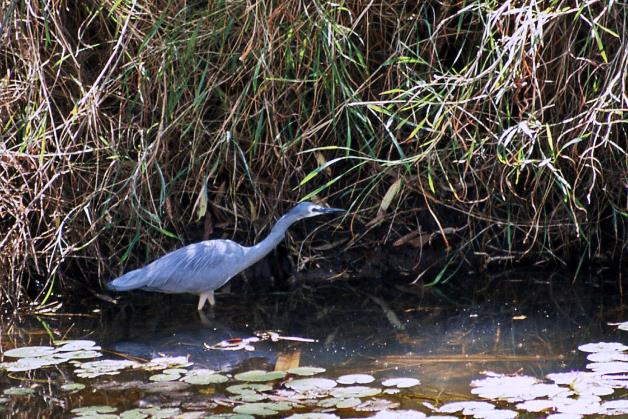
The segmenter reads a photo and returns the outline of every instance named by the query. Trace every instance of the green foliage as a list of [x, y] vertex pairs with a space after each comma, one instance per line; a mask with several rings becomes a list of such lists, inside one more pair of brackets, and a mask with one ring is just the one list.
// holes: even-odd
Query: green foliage
[[[392, 241], [417, 231], [438, 236], [451, 251], [445, 264], [454, 266], [468, 254], [482, 254], [486, 262], [523, 259], [562, 262], [574, 254], [586, 259], [622, 250], [626, 241], [627, 130], [625, 6], [622, 2], [574, 4], [566, 1], [516, 2], [466, 1], [458, 4], [402, 1], [227, 1], [199, 2], [110, 0], [81, 2], [79, 7], [61, 3], [11, 1], [2, 21], [0, 130], [2, 141], [0, 175], [0, 293], [19, 302], [30, 278], [48, 278], [48, 283], [35, 284], [39, 300], [46, 300], [69, 272], [110, 276], [120, 272], [119, 261], [141, 264], [183, 242], [200, 238], [190, 234], [190, 225], [199, 221], [207, 233], [225, 222], [228, 235], [258, 221], [258, 213], [277, 214], [301, 198], [325, 197], [353, 210], [352, 216], [368, 228], [386, 227], [388, 234], [375, 233], [368, 240]], [[244, 239], [252, 242], [271, 220], [266, 220], [253, 230]]]

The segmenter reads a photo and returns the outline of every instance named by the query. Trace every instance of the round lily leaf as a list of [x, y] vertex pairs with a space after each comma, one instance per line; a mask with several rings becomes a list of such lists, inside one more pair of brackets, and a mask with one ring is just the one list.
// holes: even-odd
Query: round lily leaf
[[337, 384], [334, 380], [323, 378], [306, 378], [304, 379], [298, 379], [287, 382], [285, 385], [287, 387], [298, 392], [314, 391], [318, 391], [327, 390], [334, 388]]
[[21, 387], [10, 387], [12, 388], [5, 389], [2, 393], [6, 396], [27, 396], [35, 394], [35, 390], [31, 388]]
[[28, 358], [50, 355], [55, 352], [55, 348], [48, 346], [26, 346], [28, 347], [15, 348], [4, 352], [4, 356], [15, 358], [21, 358], [30, 357]]
[[413, 378], [393, 378], [382, 381], [382, 384], [387, 387], [407, 388], [415, 386], [420, 384], [420, 380]]
[[[382, 410], [370, 418], [383, 419], [423, 419], [427, 417], [424, 413], [418, 411], [408, 410]], [[434, 418], [445, 419], [455, 419], [454, 417], [448, 416], [433, 416]]]
[[356, 384], [367, 384], [372, 382], [376, 379], [372, 376], [367, 374], [350, 374], [348, 375], [344, 375], [339, 377], [336, 381], [341, 384], [349, 384], [347, 385]]
[[170, 369], [166, 369], [162, 370], [162, 373], [165, 374], [187, 374], [189, 370], [188, 370], [181, 368], [168, 368]]
[[325, 368], [313, 367], [296, 367], [294, 368], [290, 368], [287, 372], [291, 374], [302, 376], [312, 376], [321, 373], [325, 372], [326, 370]]
[[100, 347], [96, 346], [96, 342], [89, 340], [69, 340], [67, 341], [59, 341], [54, 343], [57, 345], [61, 345], [56, 348], [57, 351], [71, 351], [90, 350], [94, 351], [102, 349]]
[[221, 414], [215, 414], [207, 416], [205, 416], [205, 419], [255, 419], [254, 416], [246, 414], [228, 413], [223, 413]]
[[358, 397], [343, 398], [331, 397], [333, 398], [322, 399], [317, 405], [324, 408], [339, 408], [337, 409], [350, 408], [355, 407], [361, 403], [361, 401]]
[[56, 358], [68, 360], [71, 359], [85, 359], [101, 357], [102, 353], [97, 351], [89, 350], [79, 350], [75, 351], [70, 351], [55, 353], [53, 356]]
[[597, 343], [592, 343], [581, 345], [578, 348], [580, 351], [593, 353], [594, 352], [622, 351], [628, 350], [628, 346], [622, 344], [617, 342], [599, 342]]
[[15, 362], [7, 363], [3, 366], [8, 370], [6, 371], [15, 372], [28, 371], [41, 368], [46, 366], [53, 365], [60, 363], [65, 362], [64, 360], [52, 359], [47, 359], [41, 358], [20, 358]]
[[249, 383], [245, 384], [233, 385], [226, 388], [226, 391], [233, 394], [237, 394], [241, 395], [248, 394], [254, 394], [257, 392], [263, 392], [272, 390], [273, 388], [272, 386], [265, 384], [258, 384]]
[[460, 402], [453, 402], [447, 403], [441, 406], [438, 410], [438, 412], [443, 413], [454, 413], [462, 411], [464, 415], [472, 415], [476, 411], [483, 411], [492, 410], [496, 407], [492, 404], [487, 402], [473, 401], [462, 401]]
[[285, 377], [286, 373], [282, 371], [270, 371], [256, 370], [253, 370], [242, 373], [236, 374], [235, 379], [239, 381], [258, 382], [263, 382], [276, 380]]
[[287, 419], [339, 419], [339, 416], [329, 413], [319, 413], [313, 412], [311, 413], [304, 413], [294, 414], [288, 417]]
[[[160, 419], [171, 418], [177, 416], [181, 414], [181, 410], [178, 408], [172, 408], [152, 407], [150, 408], [142, 408], [134, 409], [127, 411], [123, 412], [120, 416], [121, 419], [130, 419], [150, 417], [152, 419]], [[147, 416], [140, 416], [145, 415]]]
[[79, 383], [67, 383], [60, 386], [60, 389], [64, 391], [77, 391], [82, 390], [86, 387], [85, 384]]
[[378, 388], [375, 388], [363, 386], [352, 386], [350, 387], [340, 387], [334, 388], [331, 392], [331, 396], [338, 398], [357, 398], [368, 397], [376, 395], [382, 391]]
[[94, 406], [89, 406], [77, 408], [72, 409], [71, 412], [77, 414], [81, 416], [97, 414], [101, 414], [112, 413], [116, 412], [116, 408], [112, 406], [102, 405], [92, 405]]
[[228, 377], [225, 376], [225, 375], [213, 373], [211, 374], [189, 374], [180, 379], [182, 381], [194, 385], [199, 385], [218, 384], [223, 383], [228, 381]]
[[264, 402], [262, 403], [250, 403], [237, 406], [233, 409], [235, 413], [248, 414], [258, 416], [268, 416], [277, 415], [281, 411], [289, 410], [292, 409], [292, 404], [285, 402], [279, 402], [275, 403], [269, 402]]
[[232, 400], [245, 402], [249, 403], [256, 402], [260, 402], [265, 400], [269, 397], [268, 396], [260, 393], [254, 393], [250, 394], [243, 394], [231, 397], [229, 398]]
[[156, 374], [149, 377], [149, 381], [162, 382], [173, 381], [178, 380], [181, 376], [178, 374]]

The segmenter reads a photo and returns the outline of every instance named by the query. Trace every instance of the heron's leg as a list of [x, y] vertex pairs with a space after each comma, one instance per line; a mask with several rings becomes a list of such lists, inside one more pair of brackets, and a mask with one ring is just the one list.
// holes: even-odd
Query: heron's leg
[[215, 301], [214, 292], [213, 290], [206, 292], [205, 294], [208, 301], [211, 307], [212, 307], [215, 305]]
[[[199, 295], [199, 301], [197, 309], [199, 311], [201, 311], [204, 306], [207, 299], [208, 299], [208, 295], [207, 293], [203, 293]], [[213, 298], [213, 294], [212, 292], [212, 297], [210, 301], [210, 305]]]

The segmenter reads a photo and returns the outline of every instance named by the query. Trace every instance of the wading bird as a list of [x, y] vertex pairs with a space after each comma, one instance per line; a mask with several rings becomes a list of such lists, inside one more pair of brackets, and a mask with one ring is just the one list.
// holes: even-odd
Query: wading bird
[[256, 245], [249, 247], [243, 246], [230, 240], [217, 239], [204, 241], [188, 245], [165, 255], [142, 268], [128, 272], [107, 284], [106, 288], [112, 291], [127, 291], [136, 289], [155, 292], [170, 293], [189, 293], [199, 295], [198, 310], [202, 310], [207, 300], [212, 307], [215, 303], [214, 291], [224, 285], [233, 277], [264, 257], [282, 241], [288, 228], [297, 221], [306, 218], [331, 213], [344, 212], [343, 209], [325, 207], [309, 202], [304, 202], [299, 204], [279, 219], [267, 237]]

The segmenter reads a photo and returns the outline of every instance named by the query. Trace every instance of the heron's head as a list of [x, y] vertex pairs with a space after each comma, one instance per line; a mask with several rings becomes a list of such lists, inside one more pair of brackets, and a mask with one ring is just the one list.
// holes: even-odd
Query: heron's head
[[301, 202], [290, 211], [290, 214], [294, 215], [298, 219], [300, 219], [312, 217], [325, 214], [334, 213], [345, 212], [345, 209], [333, 208], [326, 207], [310, 202]]

